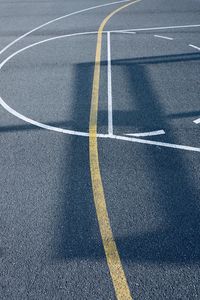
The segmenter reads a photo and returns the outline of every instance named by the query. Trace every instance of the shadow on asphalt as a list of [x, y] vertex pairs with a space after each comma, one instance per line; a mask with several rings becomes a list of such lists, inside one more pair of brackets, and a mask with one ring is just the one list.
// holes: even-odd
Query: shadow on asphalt
[[[183, 264], [200, 263], [200, 229], [199, 192], [187, 174], [187, 169], [185, 165], [184, 152], [174, 150], [172, 156], [166, 151], [157, 151], [156, 147], [148, 147], [148, 152], [143, 152], [147, 167], [156, 180], [160, 195], [159, 204], [167, 218], [167, 224], [163, 224], [163, 230], [118, 238], [115, 232], [115, 238], [122, 260], [161, 263]], [[70, 160], [70, 167], [66, 171], [66, 180], [65, 193], [62, 197], [62, 213], [57, 220], [58, 224], [54, 230], [55, 242], [53, 246], [53, 258], [57, 260], [70, 260], [75, 258], [86, 259], [101, 259], [105, 257], [99, 232], [93, 200], [89, 164], [89, 148], [87, 139], [78, 137], [71, 137], [71, 153], [66, 153], [66, 159]], [[112, 65], [124, 65], [132, 96], [132, 100], [138, 111], [142, 112], [142, 116], [147, 115], [149, 126], [157, 122], [162, 129], [170, 126], [165, 121], [158, 96], [154, 90], [142, 64], [149, 63], [157, 63], [176, 62], [200, 59], [200, 55], [186, 54], [161, 57], [114, 61]], [[89, 120], [89, 112], [91, 93], [91, 86], [93, 71], [93, 64], [87, 64], [77, 65], [77, 72], [75, 78], [74, 110], [76, 117], [75, 123], [82, 124], [83, 110], [85, 113], [85, 122]], [[122, 112], [117, 113], [115, 125], [130, 126], [141, 121], [140, 116]], [[3, 128], [0, 131], [7, 131], [37, 129], [33, 126], [25, 125], [7, 129]], [[176, 143], [175, 137], [170, 133], [170, 142]], [[141, 223], [143, 218], [141, 211]], [[52, 124], [58, 126], [57, 122]]]
[[[112, 63], [114, 65], [129, 65], [129, 63], [132, 64], [160, 64], [165, 63], [180, 62], [193, 61], [200, 60], [200, 54], [198, 53], [186, 53], [184, 54], [167, 55], [161, 56], [154, 56], [137, 58], [129, 59], [114, 60]], [[104, 64], [106, 64], [105, 61]]]
[[[127, 111], [118, 111], [114, 110], [113, 113], [117, 122], [116, 126], [122, 126], [126, 127], [131, 126], [135, 126], [142, 129], [145, 122], [145, 129], [153, 130], [157, 126], [161, 127], [163, 118], [166, 119], [173, 119], [194, 117], [198, 117], [200, 114], [200, 110], [195, 111], [183, 112], [167, 115], [160, 111], [162, 110], [157, 111], [157, 104], [154, 103], [156, 98], [152, 94], [151, 87], [148, 95], [147, 93], [147, 85], [144, 90], [144, 83], [142, 86], [137, 84], [134, 89], [130, 86], [135, 97], [140, 96], [141, 103], [138, 103], [138, 107], [137, 110]], [[76, 65], [74, 79], [78, 92], [75, 93], [76, 101], [74, 109], [76, 115], [78, 115], [76, 120], [54, 122], [54, 121], [45, 123], [45, 124], [57, 127], [87, 132], [89, 127], [89, 112], [90, 108], [88, 104], [91, 97], [91, 86], [88, 82], [92, 83], [93, 67], [93, 63], [89, 62]], [[187, 54], [182, 54], [159, 56], [144, 57], [140, 58], [115, 60], [112, 61], [112, 66], [119, 65], [126, 67], [127, 74], [129, 73], [128, 66], [134, 67], [134, 71], [139, 74], [132, 82], [134, 83], [136, 79], [139, 83], [140, 79], [145, 80], [143, 77], [145, 74], [145, 65], [154, 64], [183, 62], [200, 60], [200, 53], [185, 53]], [[26, 125], [5, 126], [1, 126], [0, 132], [27, 130], [35, 130], [42, 129], [30, 124], [24, 124]], [[108, 112], [100, 110], [98, 117], [100, 121], [99, 124], [107, 125], [108, 116]], [[152, 105], [156, 110], [149, 109], [145, 120], [145, 113], [148, 105]], [[101, 65], [106, 66], [108, 62], [102, 61]], [[85, 124], [84, 129], [82, 124]]]
[[[157, 182], [160, 196], [157, 200], [167, 220], [167, 224], [163, 224], [163, 230], [145, 233], [140, 235], [130, 235], [122, 238], [118, 238], [114, 230], [116, 242], [118, 246], [121, 258], [124, 260], [160, 263], [186, 264], [197, 263], [200, 261], [200, 227], [199, 194], [193, 183], [187, 174], [187, 168], [185, 164], [184, 152], [174, 151], [172, 156], [166, 151], [158, 152], [155, 147], [149, 147], [146, 154], [143, 158], [146, 162], [147, 167]], [[70, 175], [71, 181], [66, 188], [66, 198], [68, 197], [68, 205], [64, 205], [63, 210], [64, 214], [63, 231], [61, 236], [60, 253], [57, 258], [70, 259], [74, 257], [82, 259], [99, 259], [104, 257], [102, 245], [98, 232], [99, 232], [92, 197], [91, 184], [88, 155], [89, 151], [87, 141], [80, 144], [79, 138], [73, 138], [72, 150], [73, 149]], [[137, 108], [137, 110], [148, 116], [149, 126], [157, 124], [162, 128], [169, 128], [169, 138], [172, 143], [176, 143], [176, 139], [172, 134], [169, 126], [165, 121], [161, 105], [159, 102], [159, 97], [153, 89], [149, 78], [145, 71], [145, 67], [141, 64], [135, 63], [135, 60], [126, 60], [122, 62], [114, 61], [113, 64], [121, 63], [125, 66], [133, 103]], [[79, 93], [75, 92], [75, 98], [77, 102], [75, 105], [75, 111], [78, 109], [82, 110], [86, 108], [83, 95], [91, 96], [90, 86], [87, 79], [91, 77], [91, 70], [86, 68], [83, 77], [77, 76], [76, 86]], [[116, 118], [116, 126], [120, 124], [124, 126], [131, 125], [135, 122], [133, 114], [131, 118], [122, 112]], [[197, 59], [200, 55], [195, 55], [189, 54], [187, 55], [175, 56], [163, 58], [164, 62], [169, 61], [175, 62]], [[160, 62], [161, 58], [155, 58], [156, 62]], [[141, 223], [143, 218], [141, 210]], [[112, 212], [112, 206], [108, 209]]]
[[[66, 159], [70, 160], [69, 169], [66, 169], [66, 179], [65, 194], [62, 200], [62, 214], [58, 220], [59, 226], [55, 227], [61, 229], [55, 233], [56, 241], [54, 256], [54, 259], [59, 260], [70, 260], [75, 258], [86, 259], [99, 259], [104, 257], [104, 252], [97, 222], [95, 209], [93, 201], [93, 196], [91, 184], [89, 157], [89, 150], [88, 139], [84, 137], [83, 138], [71, 136], [71, 153], [66, 153]], [[79, 130], [88, 132], [89, 124], [90, 103], [91, 95], [91, 90], [93, 75], [93, 64], [89, 63], [78, 65], [74, 72], [74, 81], [75, 83], [73, 108], [74, 114], [74, 121], [76, 125], [76, 130]], [[87, 124], [88, 128], [83, 128], [81, 124]]]
[[[113, 60], [112, 63], [113, 66], [122, 66], [127, 74], [131, 75], [131, 79], [128, 75], [127, 81], [130, 82], [129, 88], [134, 96], [133, 102], [139, 98], [140, 100], [137, 104], [137, 108], [134, 107], [134, 110], [127, 111], [113, 110], [114, 121], [114, 126], [129, 127], [134, 127], [144, 132], [148, 131], [152, 131], [156, 129], [165, 128], [166, 132], [172, 130], [168, 124], [167, 119], [176, 119], [194, 117], [198, 117], [200, 114], [200, 110], [187, 112], [187, 111], [174, 114], [166, 115], [159, 106], [158, 96], [153, 94], [151, 83], [147, 81], [145, 67], [149, 64], [175, 63], [179, 63], [183, 62], [200, 60], [200, 53], [188, 53], [186, 54], [169, 55], [161, 56], [155, 56], [129, 59]], [[99, 110], [99, 116], [100, 120], [107, 120], [108, 112]], [[101, 63], [105, 66], [108, 63], [104, 61]], [[141, 80], [143, 84], [140, 83]]]
[[[152, 200], [159, 201], [159, 206], [167, 221], [163, 226], [163, 230], [125, 237], [119, 240], [116, 238], [121, 257], [125, 260], [140, 261], [149, 261], [155, 263], [175, 263], [179, 264], [198, 263], [200, 259], [200, 231], [199, 192], [189, 178], [187, 169], [185, 162], [184, 152], [178, 151], [172, 151], [173, 155], [169, 155], [170, 151], [158, 151], [156, 147], [150, 147], [144, 149], [142, 154], [148, 171], [154, 179], [159, 190], [158, 193], [161, 196]], [[177, 55], [162, 57], [135, 59], [126, 61], [114, 62], [113, 65], [122, 64], [125, 68], [126, 78], [130, 92], [132, 96], [132, 101], [138, 111], [142, 112], [142, 120], [150, 129], [151, 125], [167, 129], [170, 142], [176, 144], [176, 139], [173, 135], [170, 126], [166, 121], [161, 104], [159, 100], [159, 96], [153, 88], [148, 73], [145, 68], [145, 63], [176, 62], [200, 59], [200, 55], [186, 54], [188, 55]], [[115, 123], [124, 124], [124, 120], [117, 115]], [[132, 125], [131, 120], [125, 119]], [[141, 210], [141, 223], [143, 218]], [[144, 117], [147, 116], [147, 121]]]
[[[169, 151], [159, 151], [154, 147], [148, 147], [148, 152], [143, 151], [143, 158], [151, 176], [155, 179], [160, 197], [153, 201], [159, 201], [159, 206], [167, 221], [163, 226], [163, 230], [145, 233], [141, 235], [137, 235], [129, 236], [117, 241], [122, 259], [129, 259], [133, 261], [149, 261], [155, 263], [192, 263], [199, 262], [200, 258], [200, 231], [199, 192], [194, 186], [194, 184], [189, 177], [185, 163], [184, 152], [178, 151], [173, 151], [173, 155], [169, 155]], [[151, 79], [145, 69], [145, 64], [188, 61], [189, 60], [200, 59], [200, 55], [187, 54], [185, 55], [176, 55], [161, 57], [135, 59], [122, 62], [114, 62], [114, 64], [123, 64], [127, 75], [126, 79], [129, 84], [128, 87], [132, 96], [132, 101], [138, 111], [142, 112], [143, 121], [150, 128], [152, 124], [161, 128], [167, 128], [169, 141], [175, 144], [177, 143], [176, 139], [173, 135], [170, 127], [165, 118], [161, 104], [159, 100], [159, 96], [153, 88], [151, 83]], [[141, 223], [143, 218], [141, 210]], [[120, 118], [119, 123], [121, 124], [122, 122]], [[147, 119], [143, 120], [147, 115]], [[116, 125], [118, 120], [116, 117]]]

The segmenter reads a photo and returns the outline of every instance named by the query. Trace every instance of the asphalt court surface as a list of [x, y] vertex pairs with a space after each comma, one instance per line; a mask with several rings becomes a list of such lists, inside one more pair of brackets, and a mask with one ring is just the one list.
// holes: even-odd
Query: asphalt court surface
[[[126, 3], [120, 3], [104, 6], [109, 1], [59, 1], [55, 4], [51, 0], [26, 3], [20, 1], [12, 2], [0, 1], [1, 68], [0, 72], [1, 122], [0, 128], [1, 160], [1, 239], [0, 254], [1, 260], [0, 299], [117, 299], [113, 280], [107, 263], [97, 218], [91, 181], [89, 134], [92, 90], [98, 29], [102, 21], [113, 11]], [[143, 0], [119, 12], [110, 19], [104, 30], [102, 41], [97, 133], [100, 170], [111, 227], [131, 295], [135, 299], [200, 299], [199, 280], [200, 275], [199, 262], [200, 255], [199, 216], [200, 203], [199, 190], [199, 126], [200, 110], [199, 106], [200, 36], [200, 1], [183, 1]], [[33, 28], [63, 15], [97, 5], [103, 6], [65, 17], [39, 29], [5, 49], [6, 45]], [[110, 49], [110, 72], [108, 55]]]

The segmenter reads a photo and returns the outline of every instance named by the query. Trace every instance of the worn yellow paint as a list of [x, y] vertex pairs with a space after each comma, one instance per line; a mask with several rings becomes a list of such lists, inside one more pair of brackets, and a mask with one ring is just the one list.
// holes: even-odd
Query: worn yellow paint
[[90, 164], [90, 168], [93, 192], [95, 206], [102, 239], [107, 261], [110, 272], [116, 295], [118, 300], [128, 300], [132, 298], [126, 278], [121, 262], [115, 241], [113, 235], [109, 219], [104, 193], [100, 170], [98, 153], [97, 134], [97, 122], [98, 110], [99, 94], [100, 72], [101, 55], [102, 43], [102, 37], [103, 31], [105, 26], [112, 16], [119, 12], [123, 9], [142, 0], [137, 0], [128, 3], [117, 9], [108, 15], [103, 21], [100, 26], [98, 31], [95, 62], [93, 81], [93, 85], [92, 94], [90, 115], [89, 134], [89, 144]]

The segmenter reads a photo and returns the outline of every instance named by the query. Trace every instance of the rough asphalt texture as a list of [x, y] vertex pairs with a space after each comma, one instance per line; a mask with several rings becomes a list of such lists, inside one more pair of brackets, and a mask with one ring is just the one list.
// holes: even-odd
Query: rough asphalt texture
[[[87, 137], [70, 136], [41, 129], [20, 120], [0, 107], [0, 160], [1, 166], [0, 187], [1, 191], [0, 206], [0, 299], [116, 299], [106, 261], [93, 202], [89, 164], [89, 149]], [[109, 215], [113, 232], [132, 295], [136, 299], [200, 299], [200, 208], [199, 179], [200, 154], [198, 153], [107, 139], [98, 139], [101, 172]], [[200, 147], [200, 126], [192, 122], [200, 116], [199, 96], [200, 92], [200, 52], [187, 46], [192, 43], [200, 48], [200, 28], [183, 28], [174, 30], [144, 31], [133, 34], [111, 33], [113, 97], [113, 111], [114, 133], [119, 135], [163, 129], [167, 134], [149, 138], [158, 141]], [[20, 54], [4, 66], [0, 74], [0, 95], [13, 109], [37, 121], [63, 128], [88, 132], [92, 82], [95, 56], [96, 35], [67, 38], [39, 45]], [[56, 17], [89, 7], [110, 2], [105, 0], [9, 1], [0, 0], [0, 49], [24, 33]], [[200, 0], [143, 0], [114, 16], [106, 26], [106, 30], [196, 24], [200, 24]], [[2, 54], [1, 61], [14, 52], [32, 43], [60, 35], [80, 32], [97, 31], [102, 20], [119, 5], [114, 5], [86, 12], [54, 23], [30, 35]], [[105, 36], [103, 40], [98, 132], [107, 133], [107, 90], [106, 41]], [[173, 37], [174, 41], [155, 38], [155, 34]]]

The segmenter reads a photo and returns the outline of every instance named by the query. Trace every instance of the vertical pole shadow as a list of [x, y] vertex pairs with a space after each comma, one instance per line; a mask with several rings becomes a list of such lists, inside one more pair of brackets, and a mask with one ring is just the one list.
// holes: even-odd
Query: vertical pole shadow
[[[99, 231], [93, 199], [90, 174], [89, 153], [89, 148], [88, 139], [84, 137], [76, 137], [72, 136], [67, 138], [70, 140], [70, 155], [68, 150], [67, 155], [63, 163], [69, 162], [66, 168], [66, 179], [62, 178], [61, 180], [65, 185], [62, 197], [62, 213], [59, 217], [58, 221], [59, 225], [59, 229], [55, 235], [55, 259], [60, 260], [85, 259], [97, 259], [105, 257]], [[91, 86], [93, 71], [93, 66], [92, 62], [87, 64], [79, 64], [75, 66], [74, 73], [74, 115], [74, 122], [76, 125], [76, 130], [88, 132], [91, 91]]]
[[[161, 230], [140, 235], [127, 237], [117, 240], [122, 258], [127, 259], [145, 261], [171, 263], [182, 263], [186, 264], [193, 263], [199, 263], [200, 257], [200, 233], [199, 190], [191, 179], [189, 175], [190, 166], [185, 158], [185, 152], [171, 149], [162, 149], [152, 146], [146, 146], [141, 159], [145, 160], [148, 171], [157, 183], [159, 197], [155, 200], [159, 202], [159, 206], [165, 218], [166, 222]], [[161, 103], [159, 97], [153, 88], [153, 84], [145, 65], [134, 63], [123, 61], [131, 94], [133, 103], [144, 117], [141, 121], [149, 124], [149, 126], [159, 124], [160, 128], [168, 129], [168, 133], [169, 141], [176, 144], [176, 140], [169, 125], [165, 120]], [[194, 156], [198, 154], [190, 153]]]

